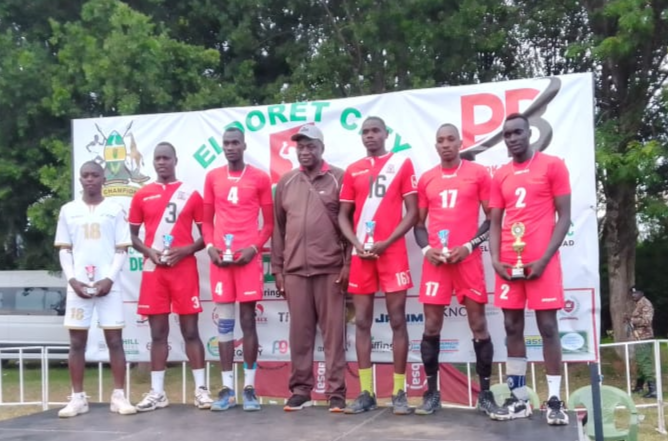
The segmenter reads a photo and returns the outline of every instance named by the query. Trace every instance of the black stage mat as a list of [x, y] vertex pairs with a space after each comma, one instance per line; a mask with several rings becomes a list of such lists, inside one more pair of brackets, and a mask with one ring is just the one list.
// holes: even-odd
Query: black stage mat
[[239, 407], [223, 412], [212, 412], [195, 409], [191, 406], [177, 405], [147, 413], [125, 416], [110, 413], [106, 404], [92, 404], [89, 413], [69, 419], [58, 419], [57, 409], [0, 422], [0, 441], [203, 441], [210, 440], [233, 441], [382, 441], [507, 441], [579, 441], [575, 415], [571, 413], [571, 425], [563, 427], [548, 427], [543, 413], [536, 411], [531, 418], [504, 422], [493, 421], [474, 410], [444, 409], [431, 416], [394, 416], [389, 407], [358, 415], [330, 414], [325, 407], [307, 408], [299, 412], [285, 413], [280, 406], [266, 404], [260, 412], [245, 412]]

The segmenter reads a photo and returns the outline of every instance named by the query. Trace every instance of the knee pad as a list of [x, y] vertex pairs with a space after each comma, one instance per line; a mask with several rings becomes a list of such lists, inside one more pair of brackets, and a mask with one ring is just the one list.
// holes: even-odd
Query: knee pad
[[220, 343], [232, 342], [234, 339], [235, 315], [235, 303], [227, 303], [225, 304], [221, 304], [217, 306], [219, 318], [218, 321], [218, 339]]

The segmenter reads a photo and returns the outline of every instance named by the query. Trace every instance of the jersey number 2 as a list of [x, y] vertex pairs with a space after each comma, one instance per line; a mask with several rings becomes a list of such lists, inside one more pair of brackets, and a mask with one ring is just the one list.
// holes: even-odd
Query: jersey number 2
[[518, 208], [522, 208], [526, 207], [525, 199], [526, 197], [526, 189], [523, 187], [518, 187], [515, 192], [515, 195], [518, 197], [516, 203], [515, 207]]

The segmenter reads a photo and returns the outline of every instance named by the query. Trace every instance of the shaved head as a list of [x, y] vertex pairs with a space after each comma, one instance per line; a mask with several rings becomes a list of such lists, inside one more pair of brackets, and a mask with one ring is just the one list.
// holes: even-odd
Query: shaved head
[[95, 170], [101, 174], [104, 174], [104, 170], [102, 166], [98, 163], [94, 161], [91, 160], [84, 163], [80, 168], [80, 173], [81, 173], [85, 170], [83, 169], [88, 169]]

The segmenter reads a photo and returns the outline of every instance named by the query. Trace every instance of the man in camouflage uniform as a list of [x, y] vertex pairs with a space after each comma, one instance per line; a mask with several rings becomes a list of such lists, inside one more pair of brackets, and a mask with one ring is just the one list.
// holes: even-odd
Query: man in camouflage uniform
[[[632, 298], [636, 304], [635, 308], [631, 316], [625, 315], [625, 321], [633, 339], [637, 341], [646, 340], [652, 340], [654, 337], [652, 325], [654, 310], [652, 303], [645, 297], [643, 292], [633, 287], [629, 290]], [[642, 398], [656, 398], [655, 376], [653, 358], [653, 345], [649, 343], [645, 344], [636, 345], [637, 380], [635, 389], [632, 392], [639, 393], [643, 392], [643, 386], [646, 381], [648, 387], [648, 391]]]

